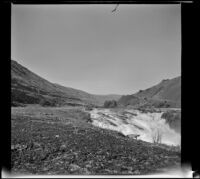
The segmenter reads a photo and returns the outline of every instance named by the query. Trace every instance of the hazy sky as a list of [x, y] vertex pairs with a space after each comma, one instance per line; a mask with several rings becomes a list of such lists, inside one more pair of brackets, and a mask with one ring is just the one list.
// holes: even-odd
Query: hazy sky
[[113, 13], [110, 12], [115, 8], [115, 5], [12, 5], [12, 16], [11, 53], [12, 59], [51, 82], [78, 89], [95, 94], [133, 94], [139, 90], [148, 88], [164, 79], [173, 78], [181, 74], [181, 16], [180, 5], [119, 5], [117, 11]]

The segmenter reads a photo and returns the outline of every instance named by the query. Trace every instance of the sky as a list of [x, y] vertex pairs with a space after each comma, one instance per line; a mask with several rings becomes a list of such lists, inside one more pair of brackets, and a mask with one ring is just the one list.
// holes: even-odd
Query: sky
[[157, 84], [164, 79], [170, 79], [181, 75], [181, 9], [179, 5], [119, 5], [115, 12], [111, 12], [117, 5], [95, 5], [12, 5], [11, 36], [11, 58], [35, 73], [51, 82], [81, 90], [94, 94], [132, 94], [142, 89], [145, 89]]

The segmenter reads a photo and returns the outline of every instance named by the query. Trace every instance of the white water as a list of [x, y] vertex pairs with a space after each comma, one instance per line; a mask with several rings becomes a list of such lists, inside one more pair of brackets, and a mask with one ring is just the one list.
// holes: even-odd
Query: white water
[[[137, 138], [148, 142], [153, 142], [152, 136], [158, 131], [161, 133], [162, 137], [161, 143], [167, 144], [170, 145], [180, 145], [181, 138], [180, 134], [171, 129], [164, 119], [161, 118], [162, 113], [141, 113], [140, 111], [136, 110], [127, 110], [116, 112], [114, 112], [108, 109], [95, 109], [91, 111], [90, 110], [91, 117], [93, 121], [92, 124], [99, 127], [118, 131], [125, 135], [133, 134], [137, 134], [141, 135]], [[133, 114], [130, 113], [135, 113]]]

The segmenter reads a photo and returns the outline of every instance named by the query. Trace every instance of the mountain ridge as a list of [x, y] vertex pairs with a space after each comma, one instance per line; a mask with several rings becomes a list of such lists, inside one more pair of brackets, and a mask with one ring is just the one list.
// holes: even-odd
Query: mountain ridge
[[93, 95], [88, 93], [81, 90], [75, 89], [70, 87], [66, 87], [55, 83], [51, 83], [51, 82], [45, 79], [34, 73], [27, 68], [19, 64], [17, 61], [11, 60], [11, 100], [12, 104], [14, 103], [37, 104], [54, 105], [63, 105], [67, 104], [76, 105], [85, 105], [89, 104], [96, 105], [103, 105], [105, 99], [110, 100], [114, 98], [115, 99], [119, 98], [121, 96], [97, 95]]
[[105, 101], [114, 100], [118, 102], [119, 106], [147, 106], [151, 105], [157, 107], [181, 107], [181, 76], [176, 77], [172, 79], [167, 79], [163, 80], [159, 83], [151, 87], [144, 90], [140, 90], [134, 94], [128, 95], [119, 95], [113, 94], [107, 95], [93, 94], [87, 93], [87, 92], [69, 87], [66, 87], [56, 83], [53, 83], [43, 78], [31, 71], [27, 68], [19, 64], [17, 61], [11, 60], [11, 105], [22, 104], [40, 104], [46, 106], [81, 105], [87, 105], [102, 106]]
[[163, 80], [157, 84], [151, 87], [144, 90], [140, 90], [137, 92], [131, 95], [123, 95], [118, 101], [118, 103], [124, 106], [130, 105], [134, 106], [141, 105], [152, 105], [156, 107], [181, 107], [181, 76], [179, 76], [171, 79], [167, 79]]

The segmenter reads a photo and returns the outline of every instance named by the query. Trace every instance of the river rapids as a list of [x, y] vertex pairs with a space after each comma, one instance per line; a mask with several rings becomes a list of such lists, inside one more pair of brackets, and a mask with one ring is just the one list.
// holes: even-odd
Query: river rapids
[[161, 118], [162, 114], [162, 112], [146, 113], [144, 113], [138, 110], [129, 109], [121, 110], [99, 109], [94, 109], [89, 113], [91, 114], [92, 122], [93, 125], [103, 128], [117, 131], [121, 133], [126, 136], [132, 134], [137, 134], [139, 135], [138, 139], [148, 142], [154, 142], [155, 136], [159, 133], [161, 137], [161, 139], [160, 143], [177, 146], [181, 144], [181, 138], [180, 133], [178, 133], [169, 127], [170, 126], [166, 123], [165, 119]]

